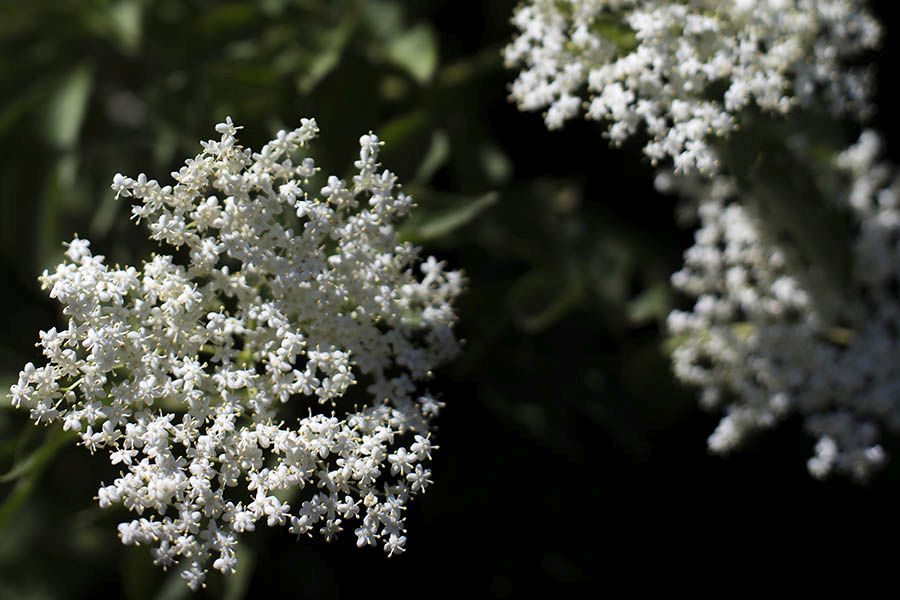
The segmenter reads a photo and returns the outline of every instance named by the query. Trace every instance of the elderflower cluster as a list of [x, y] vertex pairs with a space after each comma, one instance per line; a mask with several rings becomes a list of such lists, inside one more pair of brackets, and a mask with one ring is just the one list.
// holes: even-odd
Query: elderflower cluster
[[822, 298], [812, 268], [805, 270], [790, 258], [790, 249], [767, 233], [752, 198], [738, 194], [732, 182], [722, 177], [709, 181], [671, 180], [698, 203], [701, 226], [685, 258], [685, 267], [672, 278], [676, 287], [697, 299], [691, 312], [673, 311], [668, 325], [679, 344], [674, 353], [674, 371], [681, 380], [702, 388], [702, 403], [709, 408], [722, 408], [726, 414], [708, 441], [711, 451], [729, 452], [756, 431], [768, 429], [792, 413], [803, 417], [807, 430], [817, 439], [814, 456], [808, 461], [808, 470], [819, 479], [835, 471], [865, 481], [887, 458], [878, 441], [880, 430], [900, 431], [900, 262], [900, 182], [891, 168], [878, 162], [880, 139], [874, 132], [866, 132], [855, 145], [837, 156], [834, 170], [850, 181], [841, 204], [853, 222], [850, 282], [837, 308]]
[[141, 268], [112, 266], [81, 238], [68, 244], [66, 261], [39, 279], [63, 306], [68, 326], [39, 333], [45, 366], [26, 365], [11, 390], [14, 406], [28, 410], [38, 424], [60, 421], [92, 452], [106, 450], [120, 477], [99, 489], [99, 505], [121, 504], [139, 517], [118, 526], [123, 544], [151, 545], [155, 562], [165, 567], [183, 561], [182, 575], [193, 589], [203, 583], [208, 563], [225, 574], [235, 570], [237, 535], [259, 525], [286, 526], [299, 536], [316, 532], [329, 539], [350, 526], [359, 546], [380, 544], [389, 555], [404, 551], [406, 502], [431, 484], [429, 424], [444, 403], [419, 390], [433, 368], [457, 353], [452, 305], [461, 288], [461, 275], [432, 258], [419, 263], [415, 246], [398, 241], [393, 224], [413, 207], [391, 172], [380, 170], [378, 137], [364, 134], [353, 180], [320, 177], [313, 159], [294, 156], [319, 133], [315, 121], [307, 118], [295, 131], [281, 131], [257, 153], [239, 145], [231, 118], [215, 127], [221, 138], [202, 143], [203, 151], [173, 174], [174, 185], [116, 175], [112, 187], [118, 197], [134, 198], [133, 217], [148, 221], [152, 238], [175, 248], [172, 255], [153, 255]]
[[878, 44], [880, 26], [865, 8], [865, 0], [536, 0], [528, 0], [516, 10], [513, 21], [520, 34], [505, 48], [506, 65], [522, 69], [512, 86], [512, 97], [522, 110], [544, 110], [547, 127], [556, 128], [585, 110], [589, 119], [609, 121], [608, 134], [614, 144], [622, 142], [643, 128], [650, 138], [643, 151], [654, 162], [672, 157], [677, 172], [716, 173], [720, 162], [709, 140], [726, 136], [738, 126], [738, 112], [753, 107], [775, 114], [788, 113], [796, 104], [807, 105], [821, 92], [833, 111], [862, 114], [868, 109], [869, 71], [849, 67], [847, 63]]

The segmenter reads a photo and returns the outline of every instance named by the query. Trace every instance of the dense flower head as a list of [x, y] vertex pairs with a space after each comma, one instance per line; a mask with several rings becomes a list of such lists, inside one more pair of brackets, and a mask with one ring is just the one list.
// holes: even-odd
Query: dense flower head
[[517, 9], [513, 21], [520, 33], [504, 51], [508, 66], [522, 69], [512, 86], [512, 97], [522, 110], [544, 110], [547, 127], [556, 128], [585, 110], [587, 118], [609, 121], [608, 135], [613, 143], [620, 143], [643, 128], [650, 138], [644, 151], [654, 162], [672, 157], [676, 171], [715, 173], [720, 163], [710, 138], [726, 136], [738, 126], [738, 112], [749, 107], [781, 115], [820, 96], [834, 112], [863, 114], [868, 110], [869, 70], [852, 68], [848, 63], [876, 46], [881, 33], [877, 21], [866, 11], [864, 0], [528, 0]]
[[857, 143], [837, 156], [832, 168], [847, 184], [839, 203], [852, 222], [850, 280], [837, 305], [817, 283], [822, 274], [813, 264], [805, 268], [791, 257], [792, 248], [773, 236], [760, 218], [759, 205], [725, 176], [710, 180], [663, 177], [662, 182], [697, 202], [700, 221], [694, 244], [685, 255], [685, 267], [673, 276], [675, 286], [696, 300], [692, 311], [673, 311], [668, 324], [678, 343], [673, 356], [675, 374], [684, 382], [702, 388], [702, 403], [709, 408], [722, 408], [726, 414], [709, 440], [710, 450], [728, 453], [753, 433], [773, 426], [792, 413], [803, 417], [807, 430], [816, 438], [815, 453], [806, 466], [814, 477], [822, 478], [836, 471], [864, 481], [887, 459], [878, 441], [880, 430], [900, 431], [900, 296], [900, 181], [891, 167], [879, 162], [880, 138], [868, 130]]
[[260, 524], [288, 526], [298, 536], [316, 532], [328, 539], [351, 526], [359, 546], [380, 544], [389, 555], [404, 551], [406, 502], [430, 485], [431, 421], [443, 404], [420, 388], [436, 367], [456, 354], [453, 302], [461, 290], [461, 276], [431, 257], [420, 263], [417, 248], [398, 240], [393, 224], [412, 209], [412, 199], [398, 189], [396, 177], [377, 163], [381, 141], [373, 134], [363, 135], [352, 181], [320, 176], [312, 158], [295, 156], [319, 133], [314, 119], [303, 119], [298, 130], [281, 131], [257, 153], [241, 146], [235, 137], [239, 128], [229, 119], [215, 127], [222, 137], [202, 143], [203, 151], [173, 174], [174, 185], [163, 185], [142, 174], [135, 178], [116, 175], [112, 187], [118, 197], [134, 198], [133, 217], [148, 222], [152, 239], [169, 244], [173, 253], [153, 255], [141, 268], [112, 266], [78, 237], [68, 244], [65, 262], [39, 280], [63, 306], [68, 326], [39, 333], [45, 366], [26, 365], [11, 390], [14, 406], [29, 410], [36, 423], [62, 422], [91, 451], [106, 450], [121, 475], [97, 492], [101, 507], [120, 503], [139, 517], [118, 527], [123, 543], [151, 545], [156, 563], [165, 566], [184, 561], [182, 575], [193, 588], [203, 583], [208, 563], [227, 574], [235, 569], [237, 535]]

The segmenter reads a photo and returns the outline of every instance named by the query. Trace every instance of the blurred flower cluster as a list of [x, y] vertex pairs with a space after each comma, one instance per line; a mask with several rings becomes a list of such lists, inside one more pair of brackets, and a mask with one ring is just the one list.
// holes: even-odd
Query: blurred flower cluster
[[869, 69], [850, 68], [846, 62], [877, 46], [881, 28], [865, 8], [865, 0], [690, 0], [686, 2], [621, 0], [536, 0], [522, 4], [513, 18], [520, 35], [504, 50], [508, 66], [522, 68], [512, 87], [512, 97], [524, 111], [544, 109], [547, 127], [555, 128], [584, 111], [589, 119], [609, 121], [608, 136], [617, 145], [644, 129], [650, 139], [643, 151], [654, 161], [672, 158], [677, 172], [715, 173], [721, 165], [711, 138], [725, 136], [738, 126], [740, 111], [753, 107], [776, 114], [786, 114], [798, 106], [807, 106], [822, 92], [835, 113], [868, 110]]
[[[818, 264], [801, 264], [794, 247], [783, 242], [765, 222], [765, 206], [724, 175], [709, 181], [660, 176], [659, 184], [670, 192], [672, 186], [696, 208], [700, 221], [695, 244], [685, 255], [685, 267], [672, 277], [676, 288], [697, 299], [692, 311], [674, 311], [669, 318], [670, 331], [680, 340], [673, 354], [674, 371], [681, 380], [702, 389], [702, 405], [727, 412], [708, 442], [711, 450], [724, 453], [734, 449], [755, 431], [771, 427], [790, 414], [802, 414], [807, 430], [816, 437], [815, 456], [808, 461], [809, 473], [821, 479], [835, 471], [865, 482], [886, 458], [878, 439], [879, 428], [900, 431], [900, 304], [897, 294], [900, 277], [900, 181], [891, 167], [879, 161], [881, 141], [875, 132], [866, 130], [856, 144], [835, 156], [832, 164], [818, 165], [821, 173], [833, 172], [840, 192], [838, 208], [852, 221], [850, 280], [837, 299], [818, 283], [830, 275]], [[809, 161], [807, 146], [797, 150]]]
[[658, 190], [679, 195], [700, 226], [683, 268], [672, 277], [674, 287], [694, 299], [693, 310], [675, 310], [668, 316], [675, 376], [702, 391], [701, 405], [727, 412], [708, 442], [714, 452], [730, 452], [755, 431], [771, 427], [793, 413], [803, 416], [807, 430], [818, 440], [807, 468], [818, 479], [837, 471], [864, 482], [886, 459], [878, 438], [882, 427], [895, 431], [900, 427], [900, 380], [895, 367], [900, 354], [899, 244], [900, 218], [894, 171], [880, 161], [880, 136], [866, 130], [855, 145], [841, 152], [833, 149], [844, 118], [863, 122], [871, 115], [871, 69], [862, 58], [878, 46], [881, 28], [864, 1], [810, 0], [639, 2], [628, 0], [537, 0], [520, 5], [513, 20], [520, 34], [504, 51], [508, 66], [521, 68], [511, 94], [522, 110], [546, 109], [546, 126], [555, 129], [584, 110], [588, 118], [609, 121], [608, 136], [615, 145], [643, 131], [650, 138], [643, 151], [654, 163], [671, 158], [672, 167], [656, 176]]

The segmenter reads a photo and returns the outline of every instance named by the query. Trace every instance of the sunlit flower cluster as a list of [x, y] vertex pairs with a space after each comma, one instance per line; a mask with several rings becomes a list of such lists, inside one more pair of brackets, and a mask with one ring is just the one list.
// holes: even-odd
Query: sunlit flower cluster
[[435, 367], [456, 355], [453, 302], [461, 290], [461, 275], [432, 258], [419, 262], [417, 248], [398, 240], [393, 224], [411, 210], [413, 200], [398, 189], [395, 175], [379, 168], [379, 138], [364, 134], [353, 180], [321, 176], [312, 158], [296, 156], [319, 132], [314, 120], [305, 119], [295, 131], [282, 131], [257, 153], [239, 145], [231, 118], [215, 127], [222, 137], [202, 143], [203, 151], [173, 174], [174, 185], [162, 185], [142, 174], [135, 178], [116, 175], [112, 188], [120, 198], [133, 198], [133, 218], [148, 222], [152, 239], [171, 245], [172, 253], [153, 255], [141, 268], [112, 266], [82, 238], [68, 243], [65, 262], [41, 277], [42, 286], [63, 305], [68, 325], [39, 333], [45, 366], [26, 365], [11, 391], [14, 404], [42, 425], [60, 420], [92, 452], [105, 450], [121, 475], [98, 492], [100, 506], [121, 504], [139, 517], [118, 527], [124, 544], [151, 545], [155, 562], [165, 567], [181, 562], [182, 575], [193, 589], [203, 583], [208, 563], [225, 574], [235, 570], [237, 535], [259, 525], [286, 526], [298, 536], [317, 533], [328, 540], [349, 526], [359, 546], [380, 545], [389, 555], [404, 551], [404, 510], [409, 498], [428, 488], [433, 444], [428, 429], [443, 403], [421, 388]]
[[643, 129], [650, 139], [643, 150], [655, 162], [672, 157], [676, 172], [717, 172], [720, 162], [710, 138], [726, 136], [739, 125], [739, 111], [753, 108], [780, 115], [820, 97], [835, 112], [863, 113], [868, 109], [869, 71], [852, 67], [849, 63], [877, 45], [881, 30], [862, 0], [528, 0], [517, 9], [513, 21], [520, 34], [504, 51], [507, 65], [521, 70], [512, 87], [512, 96], [522, 110], [545, 110], [545, 122], [551, 129], [584, 112], [589, 119], [609, 121], [609, 139], [617, 145]]
[[798, 414], [817, 441], [807, 469], [818, 479], [836, 471], [864, 481], [885, 461], [885, 452], [878, 442], [881, 429], [900, 431], [900, 233], [900, 185], [892, 168], [878, 162], [881, 142], [874, 132], [865, 132], [856, 145], [839, 154], [833, 164], [834, 173], [848, 184], [839, 206], [853, 221], [850, 280], [837, 305], [819, 285], [823, 274], [818, 264], [805, 267], [791, 257], [792, 248], [773, 236], [761, 220], [757, 201], [724, 177], [709, 180], [678, 178], [661, 180], [696, 201], [701, 222], [693, 247], [685, 254], [685, 267], [672, 278], [676, 287], [696, 299], [692, 312], [673, 311], [668, 324], [678, 346], [674, 353], [674, 369], [680, 380], [702, 388], [702, 403], [709, 408], [722, 408], [726, 414], [708, 441], [712, 451], [728, 453], [756, 431], [772, 427], [789, 415]]

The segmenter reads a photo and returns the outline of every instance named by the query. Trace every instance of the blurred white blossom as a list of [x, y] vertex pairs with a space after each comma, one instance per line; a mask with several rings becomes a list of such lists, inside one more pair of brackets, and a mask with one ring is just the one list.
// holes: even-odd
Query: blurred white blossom
[[816, 437], [815, 454], [808, 462], [809, 473], [820, 479], [835, 471], [865, 481], [887, 458], [878, 441], [880, 430], [900, 431], [900, 213], [900, 185], [891, 167], [879, 162], [880, 142], [878, 135], [867, 130], [856, 144], [838, 155], [830, 168], [847, 186], [836, 204], [852, 221], [850, 280], [836, 307], [817, 283], [823, 275], [821, 269], [791, 259], [792, 246], [772, 235], [761, 219], [758, 202], [723, 176], [712, 179], [661, 176], [660, 185], [695, 200], [701, 222], [693, 246], [686, 252], [684, 269], [672, 276], [676, 287], [696, 299], [692, 312], [674, 311], [667, 322], [677, 344], [673, 357], [675, 373], [683, 382], [701, 387], [703, 406], [722, 409], [726, 414], [709, 440], [710, 450], [728, 453], [756, 431], [770, 428], [792, 413], [803, 417], [807, 430]]
[[864, 115], [868, 109], [870, 71], [848, 65], [862, 53], [877, 46], [881, 28], [867, 10], [865, 0], [527, 0], [516, 10], [513, 21], [519, 35], [504, 49], [507, 66], [521, 68], [510, 94], [522, 110], [544, 110], [547, 127], [556, 128], [585, 111], [587, 118], [609, 121], [608, 136], [615, 145], [642, 130], [650, 137], [644, 149], [653, 162], [672, 157], [676, 172], [717, 172], [720, 162], [709, 139], [727, 135], [739, 125], [738, 112], [753, 107], [775, 114], [786, 114], [796, 105], [809, 105], [815, 96], [822, 96], [834, 112]]
[[403, 552], [405, 503], [430, 485], [430, 422], [444, 404], [419, 388], [433, 368], [456, 355], [453, 302], [461, 290], [461, 276], [433, 258], [417, 263], [417, 248], [397, 240], [394, 223], [409, 212], [413, 201], [398, 189], [394, 174], [379, 169], [379, 138], [364, 134], [352, 182], [329, 176], [319, 191], [312, 188], [319, 175], [313, 159], [294, 156], [319, 133], [315, 121], [307, 118], [296, 131], [282, 131], [256, 154], [236, 141], [238, 127], [229, 119], [215, 127], [221, 138], [202, 143], [203, 151], [172, 175], [175, 185], [117, 175], [112, 186], [118, 196], [134, 198], [133, 217], [148, 222], [152, 238], [172, 246], [175, 253], [154, 255], [139, 268], [112, 266], [82, 238], [68, 243], [67, 260], [39, 280], [63, 306], [67, 327], [39, 333], [45, 366], [26, 365], [11, 390], [14, 406], [28, 410], [38, 424], [60, 421], [92, 452], [105, 449], [121, 475], [97, 492], [101, 507], [119, 503], [139, 517], [118, 527], [123, 543], [152, 546], [155, 562], [165, 567], [185, 560], [183, 576], [193, 589], [203, 583], [208, 563], [227, 574], [236, 568], [236, 535], [262, 523], [287, 527], [299, 536], [317, 532], [327, 539], [350, 527], [360, 546], [380, 544], [389, 555]]

